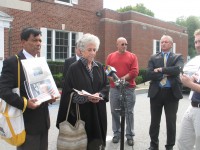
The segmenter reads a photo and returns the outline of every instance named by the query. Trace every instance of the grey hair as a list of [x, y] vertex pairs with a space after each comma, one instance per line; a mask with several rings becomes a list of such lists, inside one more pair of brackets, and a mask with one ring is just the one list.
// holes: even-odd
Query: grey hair
[[168, 38], [171, 43], [173, 43], [173, 38], [171, 36], [167, 35], [163, 35], [161, 38], [161, 40], [164, 38]]
[[88, 44], [93, 43], [91, 44], [95, 44], [96, 48], [96, 51], [98, 51], [100, 43], [100, 41], [98, 37], [92, 34], [88, 33], [86, 33], [86, 35], [85, 33], [79, 41], [78, 39], [78, 43], [77, 46], [81, 51], [85, 51]]

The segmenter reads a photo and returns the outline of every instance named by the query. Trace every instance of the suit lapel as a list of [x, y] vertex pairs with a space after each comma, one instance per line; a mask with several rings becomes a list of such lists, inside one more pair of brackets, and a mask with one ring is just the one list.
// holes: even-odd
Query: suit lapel
[[21, 59], [19, 60], [26, 59], [25, 55], [23, 54], [23, 50], [22, 50], [18, 53], [18, 57]]
[[167, 66], [171, 66], [172, 63], [174, 58], [173, 59], [173, 55], [170, 51], [170, 53], [167, 60]]

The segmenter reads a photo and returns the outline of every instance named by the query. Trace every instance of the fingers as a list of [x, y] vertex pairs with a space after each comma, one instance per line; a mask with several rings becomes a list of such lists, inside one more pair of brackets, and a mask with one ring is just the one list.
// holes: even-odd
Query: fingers
[[27, 103], [27, 107], [31, 109], [35, 109], [39, 107], [41, 103], [40, 102], [39, 104], [37, 99], [29, 99]]

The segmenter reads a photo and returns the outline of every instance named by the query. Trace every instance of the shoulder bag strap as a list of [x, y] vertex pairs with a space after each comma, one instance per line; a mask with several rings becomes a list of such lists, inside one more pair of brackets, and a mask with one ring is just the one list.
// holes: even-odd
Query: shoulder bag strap
[[66, 120], [68, 120], [68, 117], [71, 104], [72, 99], [74, 92], [73, 92], [70, 94], [70, 98], [68, 107], [67, 111]]
[[[71, 103], [74, 92], [73, 91], [70, 95], [70, 99], [68, 108], [66, 117], [66, 121], [68, 118], [69, 112], [71, 105]], [[77, 120], [81, 120], [79, 106], [80, 105], [76, 103], [76, 112]]]

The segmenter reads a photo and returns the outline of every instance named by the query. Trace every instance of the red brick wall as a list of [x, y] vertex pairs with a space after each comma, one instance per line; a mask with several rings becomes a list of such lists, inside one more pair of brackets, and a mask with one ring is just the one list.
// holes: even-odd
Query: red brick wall
[[[11, 29], [9, 34], [7, 29], [4, 34], [7, 36], [10, 35], [10, 49], [11, 55], [16, 53], [17, 51], [21, 49], [20, 40], [20, 33], [22, 28], [30, 26], [38, 28], [42, 27], [55, 29], [62, 30], [62, 24], [65, 24], [66, 31], [73, 31], [78, 32], [91, 33], [96, 35], [100, 38], [101, 42], [99, 51], [96, 59], [104, 64], [107, 55], [116, 50], [116, 39], [121, 36], [125, 37], [129, 43], [128, 48], [131, 52], [135, 53], [138, 57], [140, 68], [146, 68], [150, 56], [153, 52], [153, 39], [159, 40], [163, 34], [167, 34], [171, 36], [176, 44], [177, 53], [182, 53], [186, 61], [188, 42], [188, 38], [187, 34], [183, 33], [186, 29], [186, 28], [178, 26], [172, 23], [166, 22], [135, 12], [119, 13], [115, 11], [107, 9], [103, 9], [103, 0], [78, 0], [78, 5], [71, 6], [54, 3], [54, 0], [23, 0], [25, 1], [32, 2], [32, 8], [31, 12], [23, 11], [12, 9], [4, 8], [0, 7], [0, 11], [2, 11], [15, 18], [11, 24]], [[8, 41], [5, 41], [5, 53], [5, 57], [9, 57], [9, 47]], [[98, 10], [103, 15], [99, 17], [95, 15]], [[4, 39], [7, 40], [8, 36]]]
[[[49, 28], [61, 30], [62, 28], [62, 24], [65, 24], [66, 31], [72, 31], [88, 33], [88, 32], [94, 34], [98, 35], [99, 25], [99, 17], [96, 16], [96, 11], [104, 9], [103, 8], [103, 1], [101, 0], [78, 0], [79, 4], [77, 5], [71, 6], [54, 3], [54, 0], [42, 0], [38, 1], [32, 0], [23, 0], [25, 1], [32, 2], [32, 8], [31, 12], [12, 9], [0, 7], [0, 11], [2, 11], [15, 18], [11, 24], [11, 31], [12, 29], [11, 36], [12, 39], [11, 44], [11, 54], [14, 54], [21, 49], [20, 40], [20, 33], [23, 28], [26, 27], [30, 26], [38, 28], [44, 27]], [[5, 52], [6, 50], [5, 57], [7, 57], [10, 55], [7, 55], [8, 50], [6, 47]]]
[[[176, 53], [180, 53], [183, 54], [185, 61], [187, 56], [188, 38], [187, 34], [183, 33], [183, 31], [187, 29], [186, 28], [178, 26], [174, 24], [165, 22], [160, 20], [133, 12], [123, 13], [119, 13], [110, 10], [104, 9], [105, 12], [103, 12], [105, 18], [103, 19], [101, 21], [102, 27], [105, 27], [105, 37], [106, 38], [102, 39], [103, 43], [102, 48], [105, 49], [105, 55], [104, 59], [106, 59], [107, 55], [112, 52], [116, 50], [116, 40], [117, 38], [122, 36], [126, 38], [129, 44], [128, 45], [128, 50], [136, 54], [138, 57], [139, 64], [140, 68], [146, 68], [147, 66], [148, 61], [150, 57], [153, 53], [153, 40], [160, 40], [161, 36], [165, 34], [170, 35], [174, 39], [174, 43], [176, 43]], [[110, 18], [108, 19], [104, 19], [106, 18]]]

